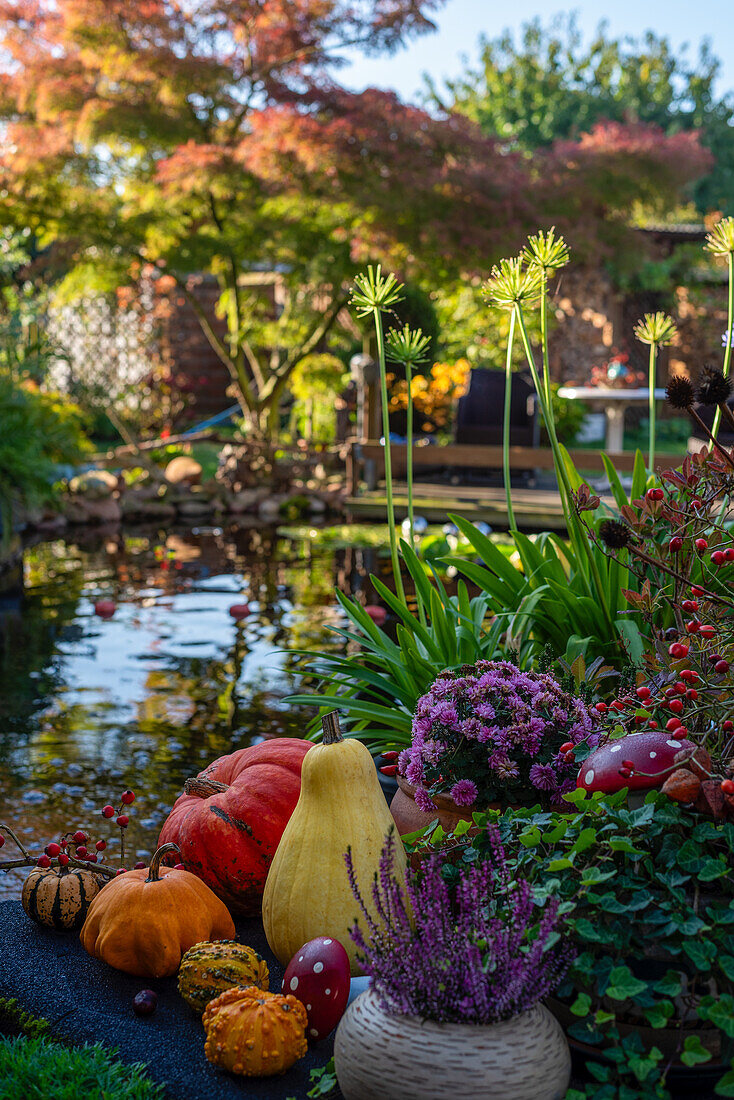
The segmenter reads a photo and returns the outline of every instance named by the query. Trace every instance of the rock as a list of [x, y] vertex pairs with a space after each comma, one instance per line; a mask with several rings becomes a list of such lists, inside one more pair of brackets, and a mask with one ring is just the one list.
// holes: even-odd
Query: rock
[[228, 511], [234, 513], [243, 513], [251, 510], [255, 510], [268, 493], [265, 491], [254, 489], [245, 489], [228, 495], [225, 500], [225, 506]]
[[190, 456], [182, 455], [174, 458], [167, 464], [164, 474], [165, 479], [168, 483], [176, 485], [197, 485], [201, 483], [202, 465]]
[[110, 523], [119, 523], [122, 517], [122, 510], [118, 499], [110, 497], [106, 499], [90, 500], [85, 501], [85, 506], [88, 512], [89, 522], [97, 524]]
[[274, 523], [280, 519], [280, 507], [285, 498], [281, 496], [270, 496], [260, 502], [258, 509], [258, 515], [260, 519], [267, 523]]
[[71, 479], [69, 485], [70, 493], [82, 495], [91, 499], [102, 499], [110, 496], [118, 487], [118, 477], [109, 471], [101, 469], [86, 472]]
[[122, 512], [125, 519], [142, 521], [148, 519], [161, 521], [172, 520], [176, 517], [176, 507], [162, 499], [141, 499], [138, 494], [126, 494], [122, 499]]
[[122, 509], [119, 500], [113, 497], [89, 499], [81, 496], [67, 498], [64, 503], [64, 514], [69, 524], [114, 524], [119, 523], [122, 517]]
[[30, 804], [40, 804], [46, 800], [46, 795], [43, 791], [37, 790], [29, 790], [23, 794], [22, 798], [23, 802]]
[[214, 513], [219, 510], [218, 502], [214, 500], [202, 498], [189, 498], [178, 503], [177, 508], [179, 515], [186, 519], [195, 520], [210, 516]]

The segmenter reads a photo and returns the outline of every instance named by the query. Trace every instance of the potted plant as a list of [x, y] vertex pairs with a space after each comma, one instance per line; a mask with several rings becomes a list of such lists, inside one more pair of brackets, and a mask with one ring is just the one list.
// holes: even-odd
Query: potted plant
[[[510, 878], [497, 828], [488, 834], [495, 858], [458, 867], [451, 887], [444, 877], [445, 857], [436, 854], [416, 871], [408, 872], [404, 890], [393, 870], [396, 840], [392, 834], [385, 845], [368, 907], [355, 877], [350, 852], [346, 858], [348, 873], [361, 916], [350, 932], [363, 968], [370, 978], [370, 988], [352, 1003], [339, 1024], [335, 1044], [335, 1067], [345, 1100], [401, 1100], [416, 1093], [424, 1100], [441, 1100], [450, 1095], [481, 1100], [512, 1096], [513, 1100], [561, 1100], [570, 1079], [570, 1055], [560, 1025], [540, 1002], [562, 979], [572, 953], [559, 934], [558, 903], [552, 900], [540, 912], [528, 881]], [[370, 913], [374, 906], [381, 917], [378, 924]]]
[[642, 806], [630, 810], [624, 790], [608, 796], [580, 789], [567, 796], [566, 812], [540, 813], [534, 808], [478, 816], [477, 836], [456, 838], [459, 845], [443, 869], [449, 887], [460, 881], [463, 862], [495, 864], [494, 845], [485, 825], [498, 824], [511, 874], [529, 880], [539, 901], [556, 899], [564, 915], [564, 931], [578, 951], [550, 1006], [565, 1028], [573, 1046], [584, 1056], [596, 1082], [588, 1096], [668, 1097], [671, 1084], [684, 1078], [699, 1098], [715, 1086], [717, 1096], [734, 1096], [734, 884], [730, 871], [734, 854], [734, 828], [681, 806], [658, 791], [649, 791]]
[[419, 700], [413, 717], [411, 746], [399, 755], [397, 780], [400, 788], [390, 806], [401, 835], [423, 828], [438, 817], [443, 828], [450, 828], [461, 818], [471, 819], [472, 812], [489, 808], [541, 803], [547, 808], [575, 786], [577, 767], [573, 751], [576, 744], [595, 745], [597, 716], [582, 699], [565, 691], [551, 674], [521, 670], [508, 661], [483, 661], [443, 671]]

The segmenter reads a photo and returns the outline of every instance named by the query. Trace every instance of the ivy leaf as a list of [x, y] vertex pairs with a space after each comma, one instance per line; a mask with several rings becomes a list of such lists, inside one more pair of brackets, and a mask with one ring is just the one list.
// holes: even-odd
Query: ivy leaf
[[582, 830], [574, 843], [571, 850], [576, 853], [579, 854], [591, 847], [595, 844], [597, 837], [597, 829], [589, 827]]
[[334, 1059], [332, 1058], [327, 1064], [322, 1067], [313, 1068], [310, 1073], [310, 1082], [315, 1086], [306, 1094], [310, 1098], [328, 1097], [337, 1087]]
[[686, 1037], [684, 1044], [684, 1050], [680, 1056], [682, 1062], [689, 1067], [709, 1061], [712, 1056], [711, 1052], [703, 1046], [699, 1037], [694, 1035]]
[[573, 860], [568, 857], [560, 857], [550, 861], [548, 865], [548, 870], [551, 871], [561, 870], [573, 867]]
[[715, 1092], [717, 1096], [734, 1097], [734, 1070], [729, 1070], [719, 1081], [715, 1088]]
[[693, 963], [697, 970], [702, 971], [709, 970], [717, 954], [717, 949], [716, 944], [708, 940], [693, 940], [683, 943], [683, 949]]
[[587, 993], [580, 992], [570, 1007], [570, 1011], [575, 1015], [580, 1017], [584, 1017], [588, 1015], [591, 1007], [592, 1002], [591, 998]]
[[615, 1000], [623, 1001], [634, 997], [647, 989], [647, 983], [635, 977], [627, 966], [620, 966], [612, 969], [609, 979], [609, 984], [606, 990], [606, 995]]
[[592, 865], [584, 870], [581, 880], [581, 884], [585, 886], [597, 885], [609, 880], [618, 876], [618, 872], [615, 870], [604, 872], [599, 869], [596, 865]]
[[630, 840], [625, 837], [612, 837], [609, 842], [611, 849], [618, 852], [625, 852], [636, 856], [643, 857], [647, 854], [644, 850], [640, 850], [633, 845]]
[[519, 834], [518, 839], [521, 844], [525, 847], [537, 847], [541, 840], [541, 830], [536, 826], [533, 827]]
[[728, 979], [734, 982], [734, 957], [730, 955], [720, 955], [718, 961], [719, 965]]
[[644, 1014], [649, 1023], [652, 1028], [657, 1029], [664, 1028], [670, 1018], [675, 1012], [672, 1002], [666, 1001], [654, 1005], [646, 1009]]
[[701, 881], [712, 881], [728, 873], [729, 868], [726, 863], [721, 859], [706, 859], [697, 875]]
[[734, 1038], [734, 1000], [730, 994], [722, 994], [718, 999], [707, 998], [702, 1003], [699, 1009], [699, 1014], [703, 1019], [707, 1019], [722, 1030], [729, 1038]]
[[702, 861], [699, 846], [689, 839], [678, 850], [676, 858], [678, 864], [682, 869], [691, 873], [696, 873], [701, 865]]
[[472, 823], [468, 820], [462, 819], [454, 826], [453, 832], [455, 836], [461, 836], [466, 834], [472, 826]]
[[676, 971], [669, 969], [661, 980], [655, 983], [653, 987], [654, 991], [671, 998], [678, 996], [682, 990], [682, 984], [680, 976]]

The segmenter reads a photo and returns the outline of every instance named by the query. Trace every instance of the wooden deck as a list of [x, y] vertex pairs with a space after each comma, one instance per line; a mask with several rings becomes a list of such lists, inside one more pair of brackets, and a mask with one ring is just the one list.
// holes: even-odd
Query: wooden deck
[[[483, 521], [496, 528], [507, 528], [507, 511], [504, 489], [500, 487], [417, 483], [414, 486], [414, 512], [432, 522], [445, 522], [449, 513], [454, 513], [475, 521]], [[516, 522], [520, 528], [530, 530], [566, 530], [559, 494], [553, 490], [514, 488], [512, 494]], [[375, 490], [363, 490], [359, 495], [346, 498], [345, 505], [348, 513], [356, 519], [385, 519], [387, 503], [383, 486]], [[394, 486], [395, 516], [400, 521], [407, 517], [407, 485], [399, 483]]]
[[[500, 528], [507, 528], [507, 512], [504, 488], [499, 484], [476, 484], [477, 471], [500, 470], [502, 462], [502, 448], [493, 446], [448, 445], [413, 447], [415, 475], [426, 480], [414, 480], [414, 512], [430, 521], [444, 521], [449, 511]], [[375, 441], [354, 441], [349, 451], [346, 508], [348, 514], [356, 519], [385, 519], [387, 505], [384, 487], [384, 448]], [[565, 530], [560, 495], [555, 489], [518, 486], [511, 492], [516, 521], [519, 527], [530, 530]], [[546, 477], [553, 469], [553, 456], [549, 449], [512, 447], [509, 452], [512, 470], [534, 471]], [[407, 485], [398, 479], [405, 478], [407, 447], [392, 444], [395, 510], [396, 518], [401, 520], [407, 516]], [[604, 476], [604, 467], [599, 451], [573, 451], [571, 456], [579, 470], [586, 476]], [[619, 453], [608, 456], [619, 474], [630, 476], [634, 462], [634, 453]], [[681, 465], [684, 455], [658, 454], [655, 466], [659, 470]]]

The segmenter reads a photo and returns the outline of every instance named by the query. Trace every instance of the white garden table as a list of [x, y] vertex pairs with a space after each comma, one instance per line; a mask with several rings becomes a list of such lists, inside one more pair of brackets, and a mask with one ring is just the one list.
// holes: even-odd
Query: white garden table
[[[601, 407], [605, 414], [606, 420], [605, 451], [612, 453], [617, 453], [623, 451], [624, 419], [625, 408], [636, 405], [647, 405], [650, 393], [646, 387], [632, 388], [623, 388], [580, 386], [561, 386], [558, 391], [558, 396], [566, 399], [582, 401], [596, 407]], [[656, 400], [662, 400], [665, 396], [665, 390], [657, 387], [654, 392]]]

